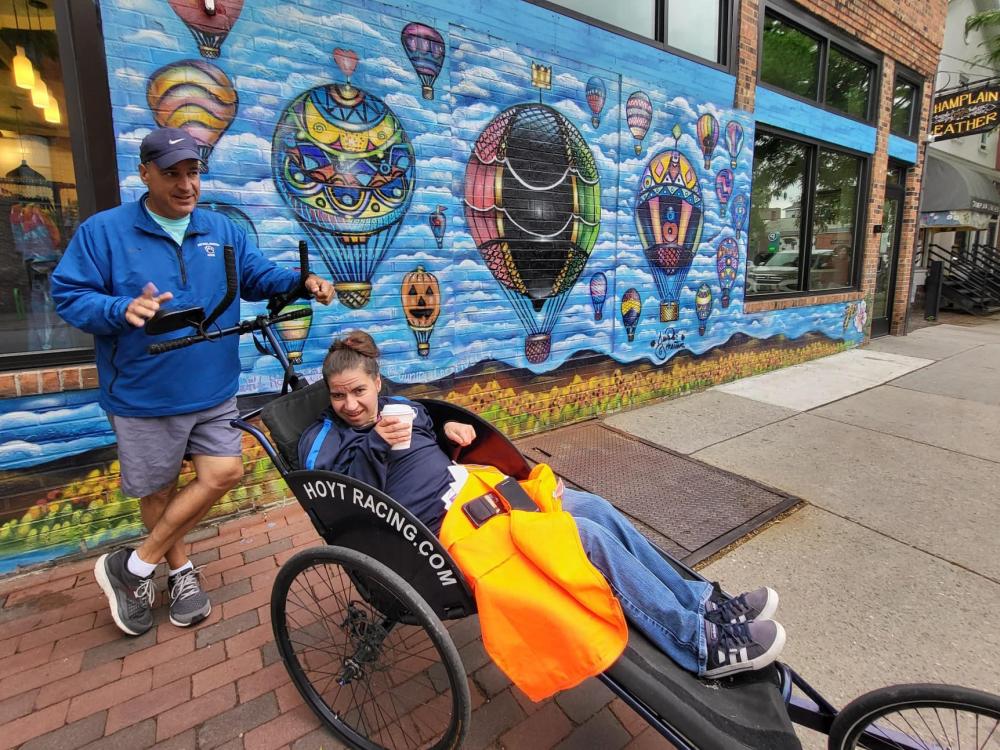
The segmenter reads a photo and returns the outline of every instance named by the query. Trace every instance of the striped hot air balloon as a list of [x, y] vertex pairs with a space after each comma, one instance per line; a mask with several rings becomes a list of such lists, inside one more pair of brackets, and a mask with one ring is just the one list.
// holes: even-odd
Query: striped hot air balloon
[[642, 142], [651, 124], [653, 112], [652, 104], [648, 96], [643, 91], [636, 91], [630, 95], [626, 103], [626, 122], [635, 141], [635, 154], [640, 156], [642, 149]]
[[717, 119], [711, 114], [706, 114], [701, 116], [697, 122], [696, 128], [699, 146], [704, 156], [704, 166], [706, 170], [710, 169], [712, 156], [719, 138], [719, 124]]
[[623, 323], [625, 326], [628, 342], [633, 342], [636, 328], [640, 318], [642, 306], [640, 295], [635, 288], [630, 288], [623, 294], [620, 306], [620, 310]]

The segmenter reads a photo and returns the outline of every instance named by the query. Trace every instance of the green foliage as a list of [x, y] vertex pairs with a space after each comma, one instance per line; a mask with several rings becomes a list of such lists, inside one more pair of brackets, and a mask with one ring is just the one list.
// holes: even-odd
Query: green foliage
[[1000, 67], [1000, 10], [992, 10], [970, 15], [965, 21], [965, 34], [974, 31], [981, 31], [985, 39], [977, 45], [985, 50], [972, 61], [992, 67]]

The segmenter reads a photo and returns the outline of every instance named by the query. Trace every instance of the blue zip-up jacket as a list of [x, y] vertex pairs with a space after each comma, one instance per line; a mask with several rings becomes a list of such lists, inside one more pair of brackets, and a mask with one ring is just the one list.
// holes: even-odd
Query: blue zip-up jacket
[[[191, 328], [154, 337], [125, 321], [125, 310], [132, 299], [140, 296], [146, 283], [153, 282], [161, 293], [171, 291], [175, 297], [163, 309], [202, 306], [208, 315], [226, 294], [226, 280], [223, 245], [234, 246], [240, 297], [249, 300], [260, 300], [295, 287], [299, 275], [291, 269], [281, 269], [264, 257], [240, 228], [221, 214], [195, 208], [180, 247], [147, 213], [144, 198], [97, 214], [81, 224], [51, 277], [51, 290], [58, 314], [69, 324], [94, 335], [100, 390], [100, 404], [110, 415], [152, 417], [189, 413], [216, 406], [237, 393], [240, 368], [237, 335], [154, 356], [147, 353], [149, 344], [192, 334]], [[241, 309], [238, 298], [215, 321], [220, 328], [238, 323]]]
[[404, 398], [383, 396], [378, 399], [379, 412], [388, 401], [403, 403], [414, 408], [417, 414], [413, 424], [410, 449], [393, 450], [371, 426], [357, 429], [348, 425], [334, 414], [332, 407], [326, 409], [319, 420], [308, 427], [300, 438], [298, 446], [299, 466], [304, 469], [329, 470], [358, 479], [384, 492], [409, 510], [435, 534], [440, 528], [446, 509], [442, 499], [453, 479], [447, 468], [452, 463], [439, 446], [430, 416], [422, 405]]

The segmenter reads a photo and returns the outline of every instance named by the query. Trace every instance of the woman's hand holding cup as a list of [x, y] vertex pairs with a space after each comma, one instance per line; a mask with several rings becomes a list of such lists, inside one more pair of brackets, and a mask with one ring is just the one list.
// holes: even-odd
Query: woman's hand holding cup
[[392, 450], [404, 450], [410, 448], [412, 432], [412, 424], [416, 414], [412, 408], [404, 404], [394, 404], [390, 403], [383, 407], [380, 417], [375, 426], [375, 431], [390, 445]]

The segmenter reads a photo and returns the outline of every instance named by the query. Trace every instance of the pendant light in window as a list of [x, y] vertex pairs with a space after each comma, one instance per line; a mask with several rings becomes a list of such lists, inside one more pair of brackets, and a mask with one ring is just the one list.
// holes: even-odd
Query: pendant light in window
[[50, 94], [49, 97], [49, 102], [44, 111], [44, 117], [45, 121], [54, 124], [61, 124], [61, 115], [56, 98]]
[[43, 110], [49, 105], [50, 99], [50, 95], [46, 84], [39, 74], [36, 78], [35, 84], [31, 91], [31, 96], [32, 104], [36, 107]]
[[[31, 62], [25, 52], [24, 47], [20, 45], [16, 45], [16, 53], [12, 61], [12, 67], [15, 85], [24, 89], [32, 89], [35, 82], [35, 72]], [[14, 11], [16, 28], [18, 32], [20, 31], [17, 13], [17, 0], [15, 0], [13, 7]]]

